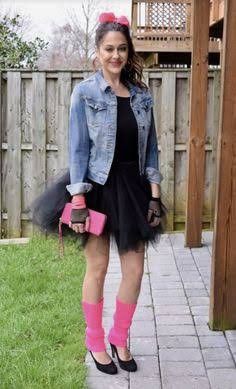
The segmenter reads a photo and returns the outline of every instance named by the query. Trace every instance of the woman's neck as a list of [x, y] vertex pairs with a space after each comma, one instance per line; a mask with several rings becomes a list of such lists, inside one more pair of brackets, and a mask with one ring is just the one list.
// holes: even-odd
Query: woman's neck
[[109, 73], [108, 73], [102, 69], [102, 73], [104, 78], [108, 83], [111, 87], [114, 87], [114, 89], [119, 89], [119, 88], [122, 84], [120, 76], [122, 74], [116, 74], [112, 75]]

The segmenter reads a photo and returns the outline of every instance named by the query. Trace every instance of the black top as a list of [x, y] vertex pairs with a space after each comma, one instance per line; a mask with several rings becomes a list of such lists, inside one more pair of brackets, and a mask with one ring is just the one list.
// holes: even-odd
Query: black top
[[117, 126], [116, 143], [114, 157], [114, 162], [124, 162], [138, 160], [138, 129], [137, 122], [134, 115], [133, 111], [130, 105], [130, 97], [125, 97], [117, 96]]

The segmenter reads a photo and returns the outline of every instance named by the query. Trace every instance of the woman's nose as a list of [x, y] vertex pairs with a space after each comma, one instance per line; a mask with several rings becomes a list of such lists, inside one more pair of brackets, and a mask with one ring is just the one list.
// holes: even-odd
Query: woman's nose
[[119, 53], [118, 50], [115, 50], [113, 53], [113, 57], [118, 58], [119, 57]]

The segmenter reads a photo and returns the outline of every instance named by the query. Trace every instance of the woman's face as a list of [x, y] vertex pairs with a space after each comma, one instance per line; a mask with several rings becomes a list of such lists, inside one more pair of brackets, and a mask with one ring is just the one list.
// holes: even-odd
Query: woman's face
[[110, 31], [105, 34], [99, 46], [96, 50], [96, 54], [99, 59], [101, 65], [103, 70], [104, 71], [111, 74], [111, 75], [120, 74], [122, 69], [125, 65], [127, 61], [128, 57], [128, 44], [125, 36], [121, 32], [117, 31]]

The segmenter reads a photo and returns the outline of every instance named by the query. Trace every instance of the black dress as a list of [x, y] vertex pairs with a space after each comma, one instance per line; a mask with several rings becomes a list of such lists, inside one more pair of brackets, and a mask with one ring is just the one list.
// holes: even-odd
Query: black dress
[[[93, 186], [92, 190], [85, 194], [87, 207], [101, 212], [107, 214], [107, 220], [103, 234], [109, 234], [112, 239], [112, 241], [116, 243], [119, 253], [122, 254], [130, 250], [138, 250], [140, 242], [153, 242], [158, 243], [160, 239], [160, 235], [164, 233], [163, 222], [156, 227], [152, 227], [147, 223], [148, 206], [151, 196], [151, 189], [150, 184], [144, 175], [140, 175], [139, 171], [138, 154], [138, 129], [136, 120], [129, 102], [131, 97], [123, 97], [117, 96], [117, 125], [116, 142], [114, 156], [111, 168], [106, 183], [103, 185], [87, 179]], [[57, 231], [59, 218], [66, 202], [71, 201], [71, 195], [66, 189], [66, 185], [70, 183], [69, 169], [64, 175], [59, 177], [46, 191], [35, 200], [32, 206], [32, 222], [37, 225], [43, 230], [52, 233]], [[84, 248], [90, 233], [77, 234], [72, 229], [67, 226], [63, 226], [64, 234], [76, 236]], [[162, 209], [163, 215], [165, 209], [164, 204]]]

